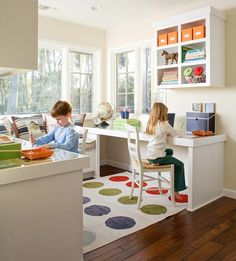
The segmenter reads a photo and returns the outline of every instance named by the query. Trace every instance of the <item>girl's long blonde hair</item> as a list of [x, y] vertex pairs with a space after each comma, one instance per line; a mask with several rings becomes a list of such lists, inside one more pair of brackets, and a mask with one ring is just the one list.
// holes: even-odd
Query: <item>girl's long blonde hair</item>
[[154, 135], [155, 133], [155, 129], [158, 122], [164, 122], [168, 120], [167, 111], [168, 113], [168, 109], [163, 103], [159, 103], [157, 102], [153, 104], [152, 110], [151, 110], [149, 119], [147, 125], [146, 129], [146, 133], [150, 135]]

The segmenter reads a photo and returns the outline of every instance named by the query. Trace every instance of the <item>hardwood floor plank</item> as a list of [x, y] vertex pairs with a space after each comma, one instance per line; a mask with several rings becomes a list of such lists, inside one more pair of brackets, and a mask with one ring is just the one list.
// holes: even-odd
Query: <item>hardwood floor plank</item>
[[235, 240], [236, 236], [236, 224], [234, 223], [232, 223], [232, 225], [218, 236], [213, 240], [216, 242], [222, 244], [228, 244]]
[[235, 261], [236, 259], [236, 249], [235, 249], [227, 255], [223, 260], [224, 261]]
[[224, 231], [232, 225], [231, 221], [227, 220], [225, 222], [216, 227], [212, 229], [202, 236], [196, 240], [191, 243], [191, 246], [195, 248], [199, 248], [200, 247], [207, 242], [215, 238], [215, 237], [219, 235]]
[[[234, 252], [236, 249], [236, 238], [235, 239], [235, 240], [224, 245], [224, 248], [218, 253], [212, 257], [212, 261], [217, 259], [222, 260], [232, 253], [234, 253], [236, 258], [236, 254]], [[235, 238], [236, 236], [236, 235], [235, 233]]]
[[[176, 248], [172, 248], [171, 254], [168, 249], [168, 253], [164, 256], [160, 257], [161, 259], [163, 261], [165, 260], [178, 261], [182, 260], [189, 255], [195, 251], [195, 249], [188, 245], [181, 245]], [[157, 260], [158, 257], [155, 256], [154, 258], [149, 261], [153, 261]]]
[[217, 243], [212, 241], [210, 241], [206, 243], [206, 244], [202, 246], [197, 250], [191, 254], [187, 257], [184, 259], [187, 261], [194, 261], [199, 260], [203, 261], [207, 260], [212, 256], [223, 248], [223, 245]]

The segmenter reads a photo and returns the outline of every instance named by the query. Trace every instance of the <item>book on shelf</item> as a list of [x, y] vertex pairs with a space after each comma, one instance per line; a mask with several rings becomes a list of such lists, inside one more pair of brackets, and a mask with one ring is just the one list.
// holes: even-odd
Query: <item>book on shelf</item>
[[163, 74], [161, 82], [161, 85], [176, 84], [178, 83], [178, 72], [177, 70], [173, 70], [171, 71], [164, 71]]
[[188, 50], [193, 50], [193, 48], [188, 46], [182, 46], [182, 62], [184, 62], [185, 58], [185, 54], [186, 54]]
[[201, 59], [205, 59], [206, 55], [205, 50], [203, 49], [195, 49], [193, 50], [188, 50], [185, 55], [184, 59], [185, 61], [188, 60]]
[[202, 61], [206, 59], [204, 58], [193, 58], [195, 59], [190, 59], [184, 60], [184, 63], [192, 62], [202, 60]]

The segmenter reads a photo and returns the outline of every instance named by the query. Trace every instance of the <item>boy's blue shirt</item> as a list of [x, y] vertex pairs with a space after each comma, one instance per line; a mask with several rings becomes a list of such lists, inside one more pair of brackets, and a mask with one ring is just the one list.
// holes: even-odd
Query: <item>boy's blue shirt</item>
[[45, 135], [36, 139], [36, 145], [40, 145], [49, 144], [52, 149], [57, 148], [78, 153], [78, 141], [79, 137], [78, 133], [74, 130], [74, 125], [70, 125], [66, 127], [62, 127], [58, 125], [53, 128], [52, 131]]

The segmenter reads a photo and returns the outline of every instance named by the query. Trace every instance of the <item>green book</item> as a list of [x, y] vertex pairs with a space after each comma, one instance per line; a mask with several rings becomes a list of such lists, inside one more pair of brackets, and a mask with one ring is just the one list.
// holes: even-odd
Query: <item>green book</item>
[[10, 159], [17, 158], [21, 158], [21, 143], [17, 142], [11, 142], [13, 143], [5, 144], [0, 144], [0, 160]]
[[136, 127], [140, 127], [140, 121], [136, 119], [122, 119], [118, 118], [118, 119], [113, 120], [112, 125], [113, 127], [124, 128], [125, 128], [126, 124], [132, 125], [132, 126]]
[[21, 159], [17, 158], [13, 159], [10, 159], [0, 160], [0, 169], [12, 167], [19, 166], [21, 165]]

